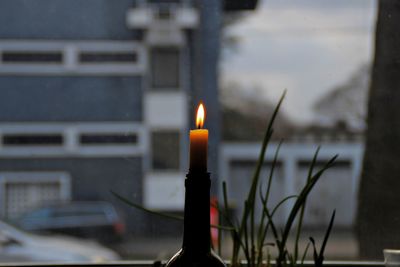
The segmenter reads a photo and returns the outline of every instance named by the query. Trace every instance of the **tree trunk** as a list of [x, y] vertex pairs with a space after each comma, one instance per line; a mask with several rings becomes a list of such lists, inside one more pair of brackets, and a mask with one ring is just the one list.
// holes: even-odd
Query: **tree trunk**
[[368, 129], [366, 133], [366, 147], [358, 200], [359, 206], [356, 227], [359, 241], [360, 255], [362, 259], [375, 259], [382, 260], [383, 256], [382, 249], [387, 248], [395, 248], [400, 249], [400, 0], [379, 0], [378, 18], [376, 26], [375, 55], [372, 71], [372, 77], [369, 95], [368, 112]]

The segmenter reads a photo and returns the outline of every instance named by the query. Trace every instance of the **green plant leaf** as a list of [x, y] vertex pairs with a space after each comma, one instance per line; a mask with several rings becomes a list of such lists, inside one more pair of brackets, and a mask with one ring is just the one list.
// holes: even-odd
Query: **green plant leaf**
[[[247, 221], [250, 215], [252, 224], [250, 225], [251, 241], [255, 240], [254, 239], [254, 217], [255, 203], [257, 188], [259, 181], [260, 172], [264, 161], [267, 147], [273, 133], [272, 127], [277, 115], [286, 93], [286, 89], [280, 99], [270, 119], [265, 133], [260, 151], [259, 157], [257, 163], [256, 168], [253, 175], [252, 182], [246, 201], [249, 204], [245, 204], [245, 208], [243, 213], [241, 222], [239, 228], [239, 235], [241, 238], [244, 234], [247, 253], [250, 254], [253, 252], [248, 251], [248, 235], [247, 231], [248, 223]], [[233, 254], [238, 254], [239, 252], [238, 250], [233, 252]], [[252, 246], [255, 244], [252, 241]]]
[[270, 226], [278, 248], [280, 248], [280, 246], [279, 235], [276, 227], [273, 221], [272, 215], [269, 212], [268, 208], [266, 207], [265, 206], [264, 211], [268, 219], [268, 223], [267, 226]]
[[133, 202], [115, 192], [111, 190], [110, 192], [117, 198], [126, 204], [135, 208], [151, 214], [174, 220], [182, 221], [185, 219], [181, 216], [179, 216], [171, 214], [159, 212], [154, 210], [143, 207], [143, 206]]
[[327, 229], [320, 251], [319, 256], [322, 257], [321, 261], [321, 265], [322, 265], [323, 257], [326, 245], [330, 235], [331, 231], [332, 230], [335, 217], [336, 210], [334, 210], [331, 217], [330, 222]]
[[320, 178], [324, 172], [332, 166], [338, 156], [336, 155], [330, 159], [316, 174], [314, 174], [310, 180], [302, 190], [293, 207], [290, 213], [285, 226], [282, 236], [281, 243], [279, 247], [279, 253], [277, 261], [279, 267], [284, 259], [284, 255], [283, 251], [285, 247], [288, 236], [289, 236], [290, 230], [298, 212], [310, 192], [316, 183]]
[[[115, 192], [111, 190], [109, 191], [117, 198], [126, 204], [130, 206], [148, 213], [166, 218], [180, 221], [184, 221], [184, 217], [156, 211], [151, 209], [146, 208], [139, 204], [133, 202]], [[226, 227], [224, 226], [211, 224], [210, 226], [213, 228], [221, 229], [222, 230], [230, 231], [233, 229], [230, 227]]]
[[238, 232], [238, 230], [234, 225], [229, 216], [229, 204], [227, 190], [227, 186], [225, 181], [223, 181], [222, 185], [223, 193], [223, 197], [225, 212], [228, 216], [227, 217], [228, 223], [232, 226], [231, 235], [233, 242], [233, 249], [231, 261], [232, 265], [234, 266], [239, 264], [239, 257], [238, 259], [240, 247], [244, 250], [245, 246]]
[[222, 218], [228, 223], [229, 227], [228, 229], [231, 230], [235, 229], [235, 227], [233, 223], [230, 219], [229, 214], [226, 214], [225, 210], [221, 209], [218, 205], [211, 204], [211, 206], [217, 209], [220, 215], [222, 215]]
[[[249, 250], [249, 246], [248, 229], [248, 222], [246, 219], [244, 222], [244, 251], [246, 259], [249, 262], [251, 262], [251, 255], [250, 257], [251, 251]], [[250, 209], [250, 205], [246, 200], [245, 203], [245, 213], [246, 211], [246, 210]]]
[[[259, 190], [261, 202], [263, 206], [263, 210], [264, 210], [267, 205], [269, 197], [271, 186], [275, 168], [277, 163], [280, 148], [283, 142], [283, 140], [282, 139], [279, 143], [275, 152], [274, 158], [271, 167], [267, 183], [267, 187], [265, 195], [265, 197], [263, 197], [262, 189], [262, 185], [260, 185]], [[268, 228], [264, 223], [265, 223], [266, 214], [263, 212], [262, 213], [259, 226], [258, 239], [258, 247], [259, 253], [257, 262], [263, 261], [262, 260], [262, 255], [263, 257], [262, 248], [264, 247], [263, 243], [267, 234]]]
[[319, 266], [317, 265], [318, 259], [318, 253], [316, 247], [315, 241], [313, 237], [310, 237], [309, 239], [313, 247], [313, 255], [315, 266]]
[[264, 243], [264, 241], [266, 237], [268, 228], [271, 224], [271, 229], [272, 229], [275, 240], [279, 242], [279, 238], [278, 233], [276, 229], [276, 227], [273, 221], [273, 217], [275, 213], [279, 208], [282, 205], [287, 201], [293, 198], [297, 198], [299, 196], [295, 195], [291, 195], [291, 196], [286, 197], [279, 202], [274, 208], [270, 214], [269, 211], [265, 204], [263, 207], [263, 213], [265, 213], [268, 219], [267, 225], [265, 226], [265, 230], [263, 233], [262, 239]]
[[310, 246], [310, 242], [308, 242], [304, 251], [301, 261], [301, 265], [304, 265], [304, 262], [308, 252], [308, 250]]
[[315, 240], [311, 237], [310, 236], [310, 240], [313, 246], [313, 253], [314, 263], [316, 267], [322, 267], [323, 265], [325, 248], [330, 235], [330, 233], [332, 229], [335, 217], [335, 215], [336, 211], [334, 210], [331, 217], [329, 225], [325, 234], [321, 248], [319, 254], [317, 251]]
[[[298, 222], [295, 240], [294, 249], [294, 260], [296, 264], [298, 257], [298, 255], [300, 234], [301, 234], [303, 220], [306, 204], [307, 201], [305, 199], [301, 207], [300, 214]], [[318, 147], [315, 153], [310, 166], [309, 169], [307, 177], [306, 183], [309, 183], [310, 179], [311, 179], [315, 164], [316, 164], [317, 159], [320, 149], [320, 147]]]
[[[265, 200], [262, 200], [263, 206], [267, 206], [268, 201], [270, 193], [274, 171], [276, 166], [279, 153], [283, 140], [281, 140], [278, 145], [276, 149], [274, 157], [269, 174], [265, 196]], [[256, 262], [262, 262], [263, 250], [264, 245], [263, 245], [268, 228], [269, 227], [264, 227], [265, 216], [266, 217], [264, 212], [262, 212], [261, 219], [259, 226], [258, 237], [258, 248], [259, 254]], [[273, 129], [272, 127], [281, 105], [286, 93], [286, 89], [281, 97], [281, 98], [276, 107], [270, 120], [268, 127], [267, 126], [266, 138], [263, 143], [263, 150], [265, 154], [268, 146], [268, 145], [273, 133]], [[265, 155], [261, 155], [263, 159], [259, 161], [260, 165], [257, 166], [258, 172], [256, 172], [257, 176], [257, 182], [253, 184], [257, 185], [259, 178], [259, 174], [261, 170], [262, 164], [264, 160]], [[262, 197], [262, 185], [260, 185], [260, 194]], [[253, 205], [253, 209], [252, 218], [254, 217], [254, 211], [255, 205]], [[268, 136], [267, 132], [270, 132], [270, 135]], [[255, 192], [254, 194], [254, 203], [255, 201]], [[264, 235], [263, 230], [266, 230]]]

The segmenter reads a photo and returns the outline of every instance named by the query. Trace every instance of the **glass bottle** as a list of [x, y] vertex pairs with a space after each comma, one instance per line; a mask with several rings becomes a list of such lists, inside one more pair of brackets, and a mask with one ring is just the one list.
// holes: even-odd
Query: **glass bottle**
[[210, 174], [206, 172], [189, 172], [185, 181], [185, 186], [186, 190], [185, 197], [184, 224], [184, 232], [182, 248], [168, 261], [166, 267], [215, 267], [227, 267], [224, 263], [211, 249], [210, 226], [210, 184], [211, 186]]

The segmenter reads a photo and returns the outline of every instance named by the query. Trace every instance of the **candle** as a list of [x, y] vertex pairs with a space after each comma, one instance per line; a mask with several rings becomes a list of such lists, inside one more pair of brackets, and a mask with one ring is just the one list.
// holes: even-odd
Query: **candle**
[[196, 129], [190, 131], [190, 168], [185, 180], [185, 191], [184, 228], [183, 241], [182, 248], [167, 262], [166, 267], [195, 266], [220, 267], [226, 267], [223, 261], [211, 251], [210, 218], [210, 190], [211, 184], [210, 173], [207, 172], [207, 158], [208, 130], [203, 129], [205, 114], [204, 106], [200, 103], [197, 110], [196, 125]]
[[190, 164], [189, 171], [207, 172], [207, 161], [208, 139], [208, 129], [203, 129], [205, 118], [205, 112], [204, 105], [200, 102], [197, 110], [196, 121], [196, 125], [197, 129], [190, 131]]

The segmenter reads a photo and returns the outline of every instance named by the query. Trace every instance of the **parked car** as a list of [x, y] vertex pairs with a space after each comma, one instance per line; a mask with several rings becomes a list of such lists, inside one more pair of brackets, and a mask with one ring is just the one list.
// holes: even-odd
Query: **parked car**
[[97, 201], [95, 202], [71, 202], [62, 204], [58, 204], [44, 207], [34, 210], [22, 216], [17, 222], [18, 226], [25, 230], [39, 232], [52, 232], [81, 237], [90, 238], [105, 242], [120, 241], [125, 231], [125, 224], [114, 208], [110, 203]]
[[119, 259], [119, 256], [114, 252], [92, 241], [82, 240], [76, 238], [61, 236], [41, 236], [22, 231], [11, 225], [0, 220], [0, 262], [95, 262], [114, 261]]

